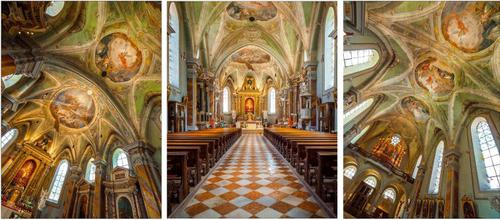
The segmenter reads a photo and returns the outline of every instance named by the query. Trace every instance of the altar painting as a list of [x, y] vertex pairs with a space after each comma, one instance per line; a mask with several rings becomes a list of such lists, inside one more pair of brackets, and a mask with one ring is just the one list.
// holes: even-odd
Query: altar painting
[[247, 98], [245, 102], [245, 113], [254, 113], [254, 103], [253, 99], [249, 98]]

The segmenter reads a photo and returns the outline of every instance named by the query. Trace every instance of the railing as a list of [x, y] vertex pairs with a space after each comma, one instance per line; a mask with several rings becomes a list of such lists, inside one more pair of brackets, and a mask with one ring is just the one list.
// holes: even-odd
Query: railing
[[378, 157], [372, 153], [361, 148], [356, 144], [351, 143], [347, 145], [347, 147], [363, 156], [371, 159], [375, 161], [381, 165], [387, 168], [393, 173], [398, 176], [410, 183], [413, 184], [415, 180], [411, 175], [405, 172], [387, 161], [382, 159]]

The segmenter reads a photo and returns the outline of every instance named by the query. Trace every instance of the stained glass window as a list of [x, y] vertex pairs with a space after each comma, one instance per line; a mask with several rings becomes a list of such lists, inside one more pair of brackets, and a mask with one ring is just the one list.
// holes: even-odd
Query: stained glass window
[[228, 113], [230, 111], [229, 106], [229, 100], [230, 102], [229, 97], [230, 93], [229, 92], [229, 88], [227, 87], [225, 87], [223, 91], [223, 111], [224, 113]]
[[394, 203], [394, 202], [396, 198], [396, 191], [392, 188], [387, 188], [383, 193], [383, 198], [386, 199], [387, 199]]
[[478, 176], [481, 182], [486, 182], [486, 184], [480, 183], [482, 189], [495, 190], [500, 189], [500, 159], [499, 150], [494, 137], [491, 129], [486, 119], [482, 117], [477, 117], [474, 121], [472, 125], [472, 131], [474, 140], [475, 154], [479, 154], [476, 157], [476, 166], [478, 169]]
[[50, 192], [48, 199], [50, 201], [55, 202], [57, 203], [60, 197], [60, 194], [62, 190], [66, 175], [67, 172], [69, 167], [69, 164], [67, 160], [62, 160], [59, 164], [56, 170], [56, 173], [54, 177], [51, 186], [49, 193]]
[[356, 173], [357, 169], [355, 166], [351, 165], [344, 168], [344, 176], [350, 179], [352, 179]]
[[439, 186], [441, 174], [443, 155], [444, 147], [444, 143], [442, 140], [438, 145], [436, 149], [435, 155], [430, 183], [429, 192], [429, 194], [437, 194], [439, 190]]
[[169, 48], [169, 53], [168, 57], [169, 61], [168, 66], [169, 64], [169, 83], [174, 86], [179, 87], [179, 67], [180, 59], [179, 61], [180, 51], [179, 47], [180, 43], [180, 36], [179, 19], [178, 14], [175, 3], [171, 3], [169, 9], [170, 15], [169, 19], [169, 24], [175, 33], [170, 33], [169, 36], [169, 42], [168, 40], [169, 45], [168, 50]]
[[15, 128], [13, 128], [6, 132], [1, 138], [1, 146], [2, 150], [3, 148], [8, 146], [16, 139], [18, 134], [18, 130]]

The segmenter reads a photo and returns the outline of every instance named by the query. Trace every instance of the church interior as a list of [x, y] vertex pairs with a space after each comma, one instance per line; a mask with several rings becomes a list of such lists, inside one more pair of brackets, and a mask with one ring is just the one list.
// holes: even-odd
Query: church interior
[[78, 2], [74, 1], [30, 2], [1, 2], [2, 15], [1, 128], [1, 218], [161, 218], [161, 213], [161, 55], [161, 2]]
[[168, 33], [167, 140], [167, 216], [190, 218], [268, 218], [287, 217], [291, 218], [334, 217], [337, 197], [337, 129], [335, 117], [336, 113], [336, 35], [335, 2], [168, 2]]
[[344, 218], [500, 218], [500, 61], [499, 27], [500, 3], [495, 1], [473, 2], [435, 2], [344, 2], [344, 69], [344, 168], [343, 172], [344, 188]]

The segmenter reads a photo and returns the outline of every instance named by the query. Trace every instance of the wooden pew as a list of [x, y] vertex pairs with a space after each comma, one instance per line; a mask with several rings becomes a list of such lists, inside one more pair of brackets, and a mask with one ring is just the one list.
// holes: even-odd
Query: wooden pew
[[324, 201], [328, 202], [332, 202], [336, 199], [336, 195], [334, 195], [336, 190], [336, 185], [337, 171], [336, 167], [337, 157], [337, 152], [327, 151], [317, 151], [318, 170], [316, 176], [316, 192], [321, 196]]
[[188, 152], [167, 152], [167, 182], [168, 186], [167, 193], [168, 202], [167, 207], [170, 213], [173, 208], [171, 203], [179, 203], [188, 195], [189, 191], [188, 178], [189, 178], [187, 162], [188, 160]]
[[[332, 146], [306, 146], [305, 149], [306, 155], [304, 167], [305, 169], [304, 175], [305, 179], [310, 185], [314, 185], [312, 177], [314, 177], [317, 172], [319, 164], [318, 163], [318, 158], [317, 152], [322, 151], [332, 152], [336, 154], [337, 152], [336, 148]], [[314, 175], [310, 174], [314, 173]]]
[[194, 187], [201, 179], [201, 170], [200, 153], [201, 149], [197, 146], [169, 146], [167, 153], [168, 152], [188, 152], [188, 167], [190, 170], [189, 174], [191, 182], [190, 180], [189, 184]]

